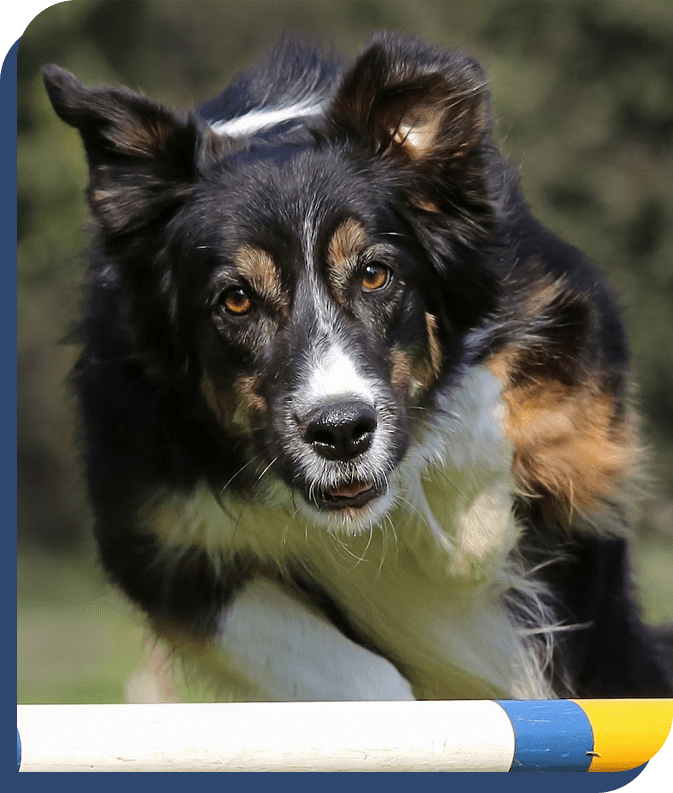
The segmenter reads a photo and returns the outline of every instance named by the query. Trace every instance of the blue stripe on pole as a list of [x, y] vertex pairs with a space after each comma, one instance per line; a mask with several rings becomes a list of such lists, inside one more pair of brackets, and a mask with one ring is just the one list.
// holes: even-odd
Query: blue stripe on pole
[[17, 772], [20, 768], [21, 762], [21, 745], [19, 732], [17, 727]]
[[511, 720], [515, 735], [515, 753], [510, 771], [587, 771], [591, 763], [594, 744], [593, 731], [588, 717], [576, 702], [564, 700], [548, 701], [498, 701]]

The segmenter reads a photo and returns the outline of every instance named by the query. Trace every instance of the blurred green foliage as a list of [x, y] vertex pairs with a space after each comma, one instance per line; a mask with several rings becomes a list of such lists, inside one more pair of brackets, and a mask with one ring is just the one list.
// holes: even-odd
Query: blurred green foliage
[[605, 270], [624, 300], [647, 439], [651, 440], [655, 496], [646, 507], [646, 525], [670, 536], [673, 519], [673, 39], [673, 5], [665, 0], [498, 0], [408, 0], [227, 0], [73, 0], [48, 8], [32, 22], [21, 41], [18, 58], [19, 414], [18, 420], [19, 534], [21, 543], [67, 548], [79, 545], [86, 536], [88, 519], [73, 447], [73, 414], [63, 386], [77, 350], [60, 343], [77, 315], [86, 236], [85, 163], [78, 136], [52, 113], [39, 77], [42, 64], [53, 61], [75, 72], [83, 81], [121, 83], [138, 88], [170, 105], [190, 105], [218, 93], [234, 72], [270, 46], [283, 29], [297, 30], [353, 56], [378, 27], [414, 32], [436, 44], [461, 48], [480, 59], [490, 75], [499, 122], [497, 135], [506, 154], [520, 163], [525, 191], [536, 213], [554, 230], [589, 253]]

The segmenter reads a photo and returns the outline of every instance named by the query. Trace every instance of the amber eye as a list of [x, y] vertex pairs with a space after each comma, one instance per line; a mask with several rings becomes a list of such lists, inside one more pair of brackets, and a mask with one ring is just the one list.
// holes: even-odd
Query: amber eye
[[382, 289], [389, 284], [392, 276], [391, 270], [385, 265], [378, 263], [370, 263], [364, 267], [361, 277], [361, 284], [364, 290], [369, 291], [374, 291]]
[[241, 316], [249, 312], [253, 306], [252, 300], [244, 290], [240, 287], [232, 287], [224, 293], [222, 300], [222, 304], [227, 312], [233, 315]]

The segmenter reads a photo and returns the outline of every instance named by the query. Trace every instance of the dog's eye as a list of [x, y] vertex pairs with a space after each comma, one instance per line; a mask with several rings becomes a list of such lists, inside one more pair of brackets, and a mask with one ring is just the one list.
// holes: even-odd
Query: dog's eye
[[222, 298], [221, 303], [227, 312], [233, 315], [240, 316], [249, 313], [253, 306], [252, 300], [242, 287], [232, 287], [225, 292]]
[[392, 274], [390, 268], [382, 264], [374, 262], [367, 264], [362, 272], [360, 281], [362, 286], [365, 291], [376, 291], [384, 288], [391, 282]]

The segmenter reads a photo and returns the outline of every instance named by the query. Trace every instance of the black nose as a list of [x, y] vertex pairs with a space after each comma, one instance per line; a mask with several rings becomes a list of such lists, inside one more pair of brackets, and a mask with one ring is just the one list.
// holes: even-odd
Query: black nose
[[309, 413], [305, 420], [304, 440], [313, 447], [318, 454], [330, 460], [345, 460], [363, 453], [370, 448], [377, 423], [375, 410], [369, 405], [360, 401], [344, 401], [315, 409]]

